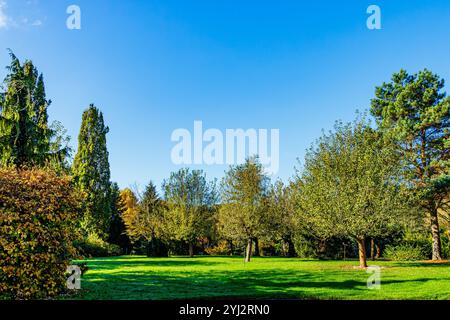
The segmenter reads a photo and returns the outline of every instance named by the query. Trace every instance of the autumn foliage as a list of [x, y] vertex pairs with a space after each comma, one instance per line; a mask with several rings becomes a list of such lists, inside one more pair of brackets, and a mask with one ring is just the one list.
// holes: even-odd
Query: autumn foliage
[[66, 280], [65, 270], [76, 253], [72, 245], [74, 235], [74, 223], [77, 213], [78, 201], [71, 186], [70, 178], [58, 176], [53, 173], [38, 169], [28, 170], [0, 169], [0, 298], [13, 299], [40, 299], [54, 296], [64, 291]]

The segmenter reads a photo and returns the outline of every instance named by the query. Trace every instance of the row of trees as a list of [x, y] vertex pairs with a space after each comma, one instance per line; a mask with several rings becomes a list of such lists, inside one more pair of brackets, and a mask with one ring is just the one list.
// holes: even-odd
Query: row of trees
[[[322, 136], [307, 153], [304, 166], [286, 187], [281, 181], [272, 185], [256, 158], [247, 160], [244, 164], [233, 166], [226, 172], [217, 195], [215, 183], [208, 185], [202, 172], [184, 169], [172, 175], [163, 185], [164, 194], [158, 220], [152, 226], [161, 226], [159, 233], [152, 230], [153, 237], [164, 234], [167, 238], [189, 242], [192, 256], [192, 243], [202, 237], [217, 237], [232, 242], [246, 242], [246, 261], [250, 261], [253, 246], [261, 238], [286, 242], [293, 254], [292, 237], [301, 234], [324, 241], [334, 237], [350, 238], [357, 242], [361, 268], [366, 266], [366, 239], [382, 239], [389, 236], [399, 229], [416, 224], [423, 225], [423, 219], [427, 218], [431, 231], [433, 260], [442, 260], [441, 229], [439, 223], [439, 215], [448, 216], [449, 190], [450, 181], [449, 172], [449, 114], [450, 100], [443, 91], [444, 81], [426, 69], [412, 76], [402, 70], [392, 76], [392, 81], [376, 88], [375, 97], [372, 101], [371, 115], [376, 119], [376, 126], [372, 125], [365, 115], [360, 115], [354, 123], [346, 124], [338, 122], [333, 131]], [[148, 224], [150, 220], [135, 218], [134, 223], [138, 225]], [[137, 228], [128, 221], [127, 228]], [[149, 211], [137, 209], [136, 217], [142, 212]], [[157, 199], [153, 186], [153, 197]]]
[[29, 60], [23, 64], [11, 53], [12, 62], [5, 83], [5, 90], [0, 95], [0, 165], [19, 168], [26, 166], [48, 167], [72, 176], [73, 188], [83, 196], [83, 205], [78, 221], [81, 236], [88, 239], [93, 237], [119, 245], [128, 251], [134, 245], [144, 245], [149, 254], [164, 255], [175, 247], [185, 244], [189, 255], [193, 256], [199, 243], [227, 243], [231, 252], [245, 247], [245, 259], [249, 262], [253, 251], [258, 254], [260, 241], [281, 243], [286, 246], [288, 255], [295, 255], [294, 239], [315, 239], [319, 244], [335, 238], [353, 239], [358, 245], [361, 266], [366, 267], [366, 239], [383, 239], [412, 223], [422, 224], [426, 216], [431, 230], [433, 260], [442, 260], [440, 216], [448, 214], [449, 175], [449, 112], [450, 100], [443, 91], [444, 81], [426, 69], [412, 76], [403, 71], [393, 75], [392, 81], [377, 88], [371, 104], [371, 115], [376, 119], [376, 126], [372, 125], [363, 114], [352, 124], [337, 123], [333, 131], [322, 136], [307, 152], [304, 165], [286, 185], [279, 181], [271, 183], [257, 157], [249, 158], [245, 163], [231, 166], [220, 183], [207, 180], [203, 171], [184, 169], [172, 173], [162, 186], [162, 196], [158, 195], [155, 185], [150, 183], [142, 195], [127, 189], [120, 191], [117, 185], [111, 182], [106, 138], [109, 128], [105, 125], [102, 113], [92, 105], [84, 112], [74, 162], [69, 166], [70, 147], [60, 124], [49, 125], [47, 111], [50, 101], [46, 99], [43, 77]]
[[405, 187], [399, 180], [398, 154], [391, 148], [383, 147], [378, 134], [361, 121], [354, 125], [337, 125], [335, 133], [322, 138], [319, 144], [308, 153], [305, 169], [287, 186], [280, 181], [271, 184], [257, 158], [248, 159], [245, 163], [230, 167], [220, 185], [220, 198], [215, 183], [207, 183], [204, 174], [200, 171], [184, 169], [172, 174], [163, 184], [164, 198], [160, 199], [157, 195], [153, 183], [149, 185], [141, 201], [128, 189], [122, 192], [123, 214], [127, 234], [135, 241], [143, 240], [152, 243], [156, 241], [169, 245], [171, 241], [183, 241], [189, 244], [189, 256], [193, 255], [193, 246], [201, 237], [210, 240], [225, 240], [231, 247], [233, 243], [246, 244], [245, 259], [249, 262], [253, 252], [258, 253], [258, 241], [285, 243], [288, 248], [287, 255], [296, 255], [292, 239], [300, 234], [325, 241], [334, 237], [345, 237], [354, 239], [358, 243], [361, 267], [366, 267], [365, 239], [369, 238], [382, 237], [407, 217], [413, 207]]

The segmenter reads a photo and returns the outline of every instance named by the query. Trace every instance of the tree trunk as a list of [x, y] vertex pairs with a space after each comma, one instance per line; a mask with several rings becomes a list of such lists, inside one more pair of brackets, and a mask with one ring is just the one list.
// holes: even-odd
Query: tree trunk
[[359, 260], [360, 264], [360, 268], [367, 268], [366, 247], [365, 249], [365, 238], [363, 237], [361, 237], [357, 239], [358, 244]]
[[151, 249], [149, 253], [149, 256], [155, 257], [159, 256], [158, 243], [157, 239], [153, 237], [150, 242], [150, 247]]
[[149, 241], [147, 241], [146, 246], [146, 253], [147, 257], [151, 257], [154, 256], [154, 243], [153, 239]]
[[371, 238], [371, 260], [374, 261], [375, 259], [375, 243], [373, 238]]
[[192, 242], [189, 242], [189, 257], [193, 258], [192, 257], [194, 256], [194, 246]]
[[430, 214], [431, 221], [432, 241], [432, 260], [442, 260], [442, 249], [440, 235], [438, 216], [438, 214], [437, 210], [433, 210]]
[[295, 247], [291, 238], [287, 238], [289, 239], [286, 239], [286, 241], [288, 245], [288, 249], [287, 256], [290, 257], [294, 257], [296, 256]]
[[245, 262], [250, 262], [251, 259], [252, 249], [253, 240], [251, 239], [249, 239], [247, 245], [246, 251]]
[[319, 259], [324, 259], [326, 256], [326, 241], [322, 239], [318, 240], [317, 241], [317, 245], [316, 249], [317, 255]]
[[259, 242], [257, 237], [256, 239], [255, 237], [254, 241], [255, 243], [255, 251], [254, 256], [260, 256]]
[[228, 241], [229, 244], [230, 256], [233, 256], [234, 247], [233, 245], [233, 241], [231, 240]]
[[346, 258], [346, 245], [347, 244], [343, 243], [343, 259], [345, 262]]
[[379, 244], [377, 244], [376, 247], [376, 254], [375, 258], [378, 259], [381, 257], [381, 248]]

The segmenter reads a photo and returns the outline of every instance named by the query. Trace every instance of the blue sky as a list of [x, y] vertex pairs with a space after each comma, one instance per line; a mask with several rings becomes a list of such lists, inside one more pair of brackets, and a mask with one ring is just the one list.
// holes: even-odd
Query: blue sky
[[[150, 179], [159, 185], [170, 172], [179, 168], [171, 162], [170, 153], [174, 144], [170, 139], [172, 131], [178, 128], [193, 130], [193, 120], [202, 120], [204, 128], [244, 128], [280, 128], [280, 170], [278, 176], [285, 180], [292, 176], [298, 159], [302, 159], [307, 148], [321, 133], [322, 129], [330, 129], [336, 119], [353, 120], [356, 109], [368, 109], [376, 85], [388, 80], [392, 73], [403, 67], [412, 73], [428, 67], [450, 82], [450, 4], [449, 0], [435, 1], [310, 1], [198, 0], [194, 1], [152, 0], [133, 1], [105, 0], [0, 0], [0, 66], [8, 65], [9, 59], [6, 48], [11, 48], [20, 59], [30, 58], [45, 75], [48, 96], [53, 102], [49, 111], [51, 119], [61, 121], [72, 138], [72, 146], [76, 148], [82, 111], [91, 103], [95, 103], [103, 112], [110, 131], [108, 135], [112, 179], [124, 187], [136, 184], [142, 188]], [[371, 3], [381, 7], [382, 30], [369, 30], [366, 26], [366, 9]], [[82, 30], [66, 29], [67, 6], [77, 4], [82, 11]], [[221, 178], [226, 166], [191, 166], [204, 169], [209, 177]], [[7, 72], [2, 67], [0, 74], [2, 80]]]

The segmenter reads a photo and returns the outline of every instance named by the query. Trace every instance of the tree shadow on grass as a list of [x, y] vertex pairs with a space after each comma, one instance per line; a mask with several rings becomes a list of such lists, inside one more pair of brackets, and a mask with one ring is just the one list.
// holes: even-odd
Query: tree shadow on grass
[[[368, 290], [366, 282], [368, 276], [364, 273], [357, 273], [351, 275], [333, 271], [325, 274], [318, 272], [263, 270], [246, 270], [193, 272], [184, 271], [172, 272], [163, 271], [153, 272], [119, 272], [109, 275], [100, 274], [90, 279], [91, 283], [89, 290], [107, 294], [107, 299], [172, 299], [249, 298], [305, 299], [318, 298], [330, 298], [330, 293], [323, 293], [334, 289], [334, 294], [339, 297], [356, 294], [362, 290]], [[422, 283], [435, 279], [422, 278], [418, 279], [398, 280], [389, 280], [383, 281], [383, 285], [418, 282]]]
[[[150, 299], [155, 300], [178, 299], [231, 299], [235, 298], [284, 299], [325, 299], [398, 297], [395, 292], [397, 283], [402, 290], [411, 290], [412, 293], [419, 288], [421, 283], [432, 281], [450, 281], [450, 274], [441, 278], [414, 278], [393, 274], [387, 278], [383, 276], [382, 287], [387, 286], [387, 294], [377, 295], [377, 291], [367, 289], [367, 280], [369, 276], [364, 270], [344, 268], [338, 263], [330, 265], [324, 264], [325, 268], [315, 259], [312, 264], [302, 264], [307, 260], [299, 259], [287, 259], [286, 268], [277, 268], [265, 262], [265, 258], [255, 258], [263, 264], [238, 264], [243, 257], [194, 257], [148, 258], [144, 256], [128, 256], [127, 257], [101, 258], [88, 260], [89, 270], [82, 280], [84, 291], [80, 296], [81, 299]], [[446, 267], [441, 264], [431, 264], [427, 262], [412, 262], [398, 263], [392, 262], [386, 267], [407, 268], [437, 266]], [[267, 258], [268, 262], [279, 262], [282, 258]], [[410, 288], [402, 284], [412, 284]]]
[[[416, 267], [420, 268], [425, 267], [423, 268], [430, 267], [441, 267], [441, 268], [445, 266], [450, 267], [450, 262], [450, 261], [410, 261], [406, 262], [395, 262], [396, 267], [404, 267], [402, 266], [411, 267]], [[449, 267], [449, 272], [450, 270], [450, 268]]]
[[205, 266], [209, 266], [213, 265], [222, 264], [221, 262], [196, 260], [195, 259], [182, 261], [163, 258], [148, 258], [148, 260], [141, 258], [137, 259], [133, 262], [129, 260], [91, 260], [86, 261], [89, 268], [97, 270], [110, 270], [126, 268], [153, 267], [180, 267], [200, 265]]

